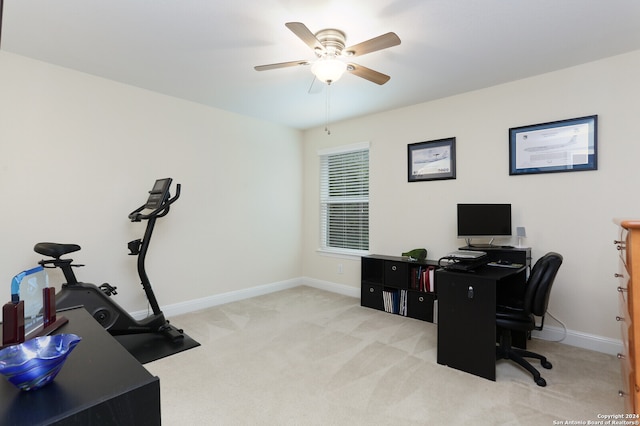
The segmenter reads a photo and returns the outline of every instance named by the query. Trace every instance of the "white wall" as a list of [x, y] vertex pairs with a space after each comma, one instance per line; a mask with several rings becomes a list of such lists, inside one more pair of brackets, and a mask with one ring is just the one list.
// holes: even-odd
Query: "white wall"
[[[301, 275], [301, 135], [298, 131], [172, 98], [0, 51], [0, 260], [0, 283], [5, 283], [4, 298], [9, 301], [11, 276], [34, 265], [42, 258], [31, 249], [39, 240], [81, 244], [82, 250], [71, 257], [87, 266], [77, 271], [80, 280], [96, 283], [108, 282], [119, 287], [118, 302], [129, 311], [146, 310], [146, 301], [137, 277], [135, 258], [127, 255], [127, 242], [143, 236], [144, 224], [131, 224], [126, 216], [144, 202], [156, 178], [169, 177], [182, 184], [182, 195], [166, 217], [158, 220], [147, 258], [147, 270], [161, 306], [297, 278]], [[50, 273], [52, 282], [61, 282], [61, 274]]]
[[[359, 289], [360, 259], [336, 258], [318, 254], [318, 148], [371, 141], [371, 252], [397, 255], [410, 248], [426, 247], [435, 259], [462, 244], [455, 237], [455, 204], [459, 202], [512, 202], [515, 226], [525, 226], [535, 258], [553, 249], [566, 257], [554, 289], [550, 308], [572, 331], [618, 340], [619, 332], [614, 319], [618, 308], [613, 273], [617, 268], [617, 255], [612, 243], [618, 232], [610, 219], [616, 216], [639, 216], [640, 198], [627, 193], [638, 180], [637, 161], [640, 150], [635, 124], [638, 115], [640, 51], [479, 91], [332, 125], [331, 137], [318, 128], [304, 133], [45, 64], [0, 51], [0, 243], [0, 280], [5, 279], [7, 301], [11, 276], [41, 259], [31, 249], [37, 241], [78, 242], [84, 249], [72, 257], [88, 266], [77, 272], [84, 281], [99, 283], [107, 281], [119, 287], [118, 301], [129, 311], [142, 310], [146, 305], [135, 271], [134, 259], [127, 256], [126, 243], [142, 235], [142, 225], [128, 222], [126, 215], [143, 203], [155, 178], [169, 176], [183, 184], [183, 194], [168, 216], [158, 222], [148, 259], [148, 270], [161, 305], [175, 304], [306, 276], [312, 280]], [[508, 177], [508, 128], [592, 114], [599, 114], [599, 171]], [[407, 144], [453, 136], [457, 138], [457, 180], [406, 183]], [[52, 273], [53, 282], [62, 278]]]
[[[613, 274], [617, 269], [617, 253], [612, 243], [618, 234], [611, 218], [622, 216], [640, 217], [640, 199], [638, 195], [640, 144], [637, 129], [640, 93], [640, 50], [632, 53], [478, 91], [362, 118], [333, 124], [330, 137], [319, 128], [305, 133], [304, 172], [304, 275], [313, 280], [359, 287], [360, 259], [335, 258], [318, 253], [318, 149], [370, 140], [370, 252], [380, 254], [399, 255], [404, 251], [419, 247], [428, 248], [430, 259], [436, 259], [465, 243], [456, 239], [456, 204], [460, 202], [503, 202], [512, 204], [514, 226], [526, 226], [526, 243], [532, 247], [534, 260], [550, 250], [561, 253], [565, 260], [551, 295], [550, 312], [563, 321], [571, 331], [611, 339], [620, 339], [619, 326], [614, 319], [618, 309], [616, 286]], [[584, 116], [598, 114], [598, 171], [517, 176], [508, 176], [508, 128]], [[457, 137], [457, 178], [453, 180], [407, 183], [407, 144], [448, 137]], [[338, 264], [343, 264], [343, 274], [338, 273]]]

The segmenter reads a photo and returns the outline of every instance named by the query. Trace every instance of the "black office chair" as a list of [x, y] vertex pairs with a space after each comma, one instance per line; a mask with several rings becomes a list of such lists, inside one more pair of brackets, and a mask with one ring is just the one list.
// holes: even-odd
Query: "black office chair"
[[[544, 369], [551, 369], [552, 365], [544, 356], [521, 349], [512, 347], [512, 331], [523, 332], [527, 333], [533, 330], [541, 330], [544, 324], [544, 316], [547, 309], [550, 292], [557, 273], [564, 258], [558, 253], [550, 252], [539, 259], [535, 264], [526, 285], [522, 305], [518, 307], [497, 306], [496, 313], [496, 323], [501, 342], [496, 348], [496, 359], [508, 359], [512, 360], [530, 372], [537, 385], [544, 387], [547, 383], [536, 369], [524, 357], [539, 359]], [[536, 325], [535, 316], [541, 317], [540, 326]]]

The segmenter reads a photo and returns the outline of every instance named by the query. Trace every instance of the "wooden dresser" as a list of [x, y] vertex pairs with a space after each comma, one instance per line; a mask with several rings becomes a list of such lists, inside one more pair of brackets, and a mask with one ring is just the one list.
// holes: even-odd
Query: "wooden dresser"
[[622, 328], [622, 337], [624, 345], [624, 353], [618, 354], [621, 364], [624, 389], [619, 392], [625, 399], [626, 413], [640, 413], [640, 370], [638, 365], [640, 354], [640, 220], [629, 220], [617, 219], [613, 221], [620, 226], [620, 236], [614, 243], [620, 255], [619, 270], [615, 275], [618, 280], [618, 289], [620, 303], [619, 314], [616, 318], [620, 323]]

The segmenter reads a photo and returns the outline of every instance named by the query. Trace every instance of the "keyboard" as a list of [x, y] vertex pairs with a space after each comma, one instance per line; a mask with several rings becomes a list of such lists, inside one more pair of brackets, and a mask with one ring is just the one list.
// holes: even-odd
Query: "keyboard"
[[509, 268], [518, 269], [523, 267], [524, 266], [523, 264], [515, 263], [503, 263], [493, 262], [489, 262], [487, 265], [491, 266]]
[[483, 258], [471, 259], [445, 257], [440, 259], [438, 265], [443, 268], [447, 270], [462, 271], [473, 271], [478, 268], [486, 265], [486, 259]]
[[457, 250], [447, 254], [447, 258], [448, 257], [466, 260], [471, 260], [480, 258], [486, 256], [487, 254], [486, 252], [469, 250]]

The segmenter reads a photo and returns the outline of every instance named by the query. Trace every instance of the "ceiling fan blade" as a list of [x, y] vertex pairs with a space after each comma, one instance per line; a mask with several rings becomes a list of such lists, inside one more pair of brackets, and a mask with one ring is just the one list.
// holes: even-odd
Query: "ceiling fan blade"
[[400, 44], [402, 42], [394, 32], [387, 33], [344, 49], [343, 51], [343, 55], [350, 56], [360, 56], [369, 53], [395, 46]]
[[256, 66], [253, 68], [257, 71], [262, 71], [288, 67], [297, 66], [309, 65], [309, 62], [305, 60], [300, 60], [302, 61], [292, 61], [280, 63], [269, 64], [265, 65]]
[[381, 73], [363, 66], [352, 63], [349, 63], [348, 66], [347, 71], [357, 76], [365, 79], [377, 84], [382, 85], [389, 81], [390, 76]]
[[297, 22], [290, 22], [285, 24], [287, 28], [288, 28], [306, 44], [313, 50], [319, 49], [324, 52], [325, 48], [316, 37], [303, 23]]

